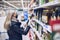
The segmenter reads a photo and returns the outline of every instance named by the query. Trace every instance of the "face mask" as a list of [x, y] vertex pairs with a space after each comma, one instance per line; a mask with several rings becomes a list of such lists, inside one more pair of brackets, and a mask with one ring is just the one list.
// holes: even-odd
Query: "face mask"
[[18, 18], [18, 15], [16, 15], [16, 18]]

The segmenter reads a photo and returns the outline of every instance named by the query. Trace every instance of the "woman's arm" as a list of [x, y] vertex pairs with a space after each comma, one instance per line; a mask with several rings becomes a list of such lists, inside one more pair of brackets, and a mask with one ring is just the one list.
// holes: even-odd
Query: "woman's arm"
[[25, 31], [22, 27], [16, 25], [12, 25], [12, 27], [11, 27], [13, 31], [14, 31], [20, 34], [26, 35], [30, 29], [30, 25], [29, 27], [28, 25]]

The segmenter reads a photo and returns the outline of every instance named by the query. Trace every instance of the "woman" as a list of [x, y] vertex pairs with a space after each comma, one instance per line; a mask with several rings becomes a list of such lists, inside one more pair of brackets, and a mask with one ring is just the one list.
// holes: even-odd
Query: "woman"
[[[5, 28], [7, 28], [9, 30], [7, 32], [9, 36], [9, 40], [22, 40], [22, 35], [26, 35], [28, 32], [30, 28], [30, 26], [27, 26], [26, 30], [25, 30], [22, 27], [20, 27], [21, 23], [17, 20], [18, 15], [16, 13], [10, 14], [8, 15], [5, 23]], [[8, 16], [10, 16], [8, 17]], [[11, 17], [9, 18], [9, 17]]]

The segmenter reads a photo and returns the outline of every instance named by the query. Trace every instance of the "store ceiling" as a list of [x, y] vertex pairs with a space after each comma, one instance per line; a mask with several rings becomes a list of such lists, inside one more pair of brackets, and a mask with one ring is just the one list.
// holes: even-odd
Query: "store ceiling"
[[[22, 0], [3, 0], [6, 1], [11, 4], [18, 8], [22, 8], [22, 6], [27, 7], [28, 7], [28, 5], [30, 2], [30, 0], [23, 0], [23, 6], [22, 4]], [[2, 7], [7, 8], [11, 7], [12, 9], [12, 6], [6, 3], [5, 3], [1, 0], [0, 1], [0, 7], [4, 8]]]
[[5, 0], [8, 1], [21, 1], [19, 0]]

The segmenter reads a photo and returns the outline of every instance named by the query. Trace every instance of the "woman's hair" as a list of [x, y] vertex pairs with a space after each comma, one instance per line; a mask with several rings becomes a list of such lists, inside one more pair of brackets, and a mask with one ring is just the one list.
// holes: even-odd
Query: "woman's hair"
[[[13, 17], [15, 13], [16, 12], [12, 13], [8, 13], [8, 14], [5, 21], [4, 26], [5, 29], [9, 29], [10, 24]], [[17, 15], [16, 16], [17, 18]]]
[[8, 14], [5, 21], [4, 26], [5, 29], [9, 29], [9, 25], [11, 21], [12, 14], [10, 13], [8, 13]]

